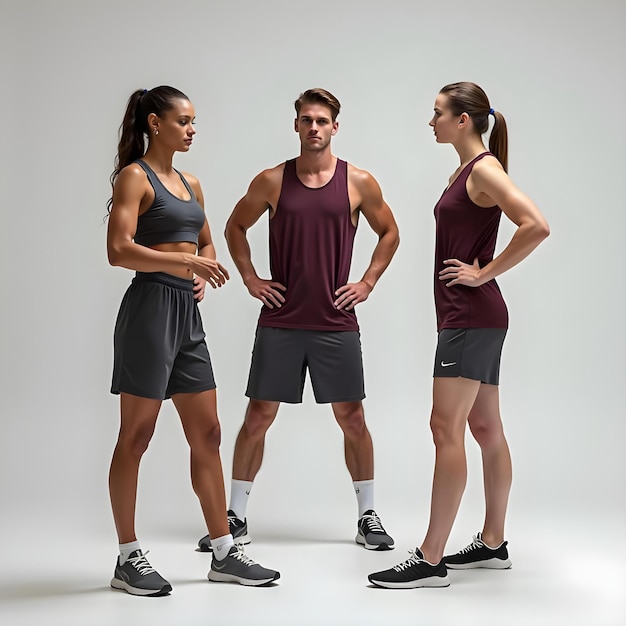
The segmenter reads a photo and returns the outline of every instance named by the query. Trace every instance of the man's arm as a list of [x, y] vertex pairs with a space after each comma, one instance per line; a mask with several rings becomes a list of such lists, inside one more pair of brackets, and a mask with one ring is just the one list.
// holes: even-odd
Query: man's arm
[[383, 198], [381, 189], [376, 180], [367, 172], [350, 166], [349, 175], [349, 184], [353, 186], [360, 200], [359, 209], [374, 232], [378, 235], [379, 239], [372, 255], [371, 261], [362, 278], [358, 283], [349, 283], [339, 288], [335, 293], [337, 297], [334, 304], [339, 309], [352, 310], [355, 305], [366, 300], [379, 279], [390, 263], [399, 245], [399, 232], [393, 214]]
[[285, 300], [281, 292], [286, 290], [285, 286], [278, 282], [259, 278], [252, 263], [250, 246], [246, 234], [248, 229], [254, 225], [267, 210], [274, 211], [278, 198], [282, 179], [283, 165], [272, 169], [261, 172], [252, 182], [245, 196], [239, 200], [229, 218], [225, 228], [225, 235], [231, 256], [250, 294], [258, 299], [270, 308], [280, 307]]

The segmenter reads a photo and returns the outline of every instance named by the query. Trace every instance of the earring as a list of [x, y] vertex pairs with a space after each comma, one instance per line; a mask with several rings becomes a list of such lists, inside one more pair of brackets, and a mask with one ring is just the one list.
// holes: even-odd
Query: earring
[[154, 134], [156, 137], [159, 133], [158, 129], [156, 127], [154, 130]]

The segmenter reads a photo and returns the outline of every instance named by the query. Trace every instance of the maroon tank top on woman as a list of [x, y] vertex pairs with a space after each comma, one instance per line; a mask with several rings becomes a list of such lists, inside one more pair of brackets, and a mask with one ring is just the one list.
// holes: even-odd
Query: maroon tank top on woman
[[349, 274], [356, 227], [352, 224], [347, 179], [347, 162], [337, 159], [335, 173], [329, 182], [320, 188], [309, 188], [302, 183], [296, 174], [296, 159], [285, 162], [281, 191], [275, 213], [269, 223], [270, 268], [272, 279], [286, 286], [285, 301], [282, 307], [273, 309], [263, 306], [258, 322], [259, 326], [327, 331], [353, 331], [359, 329], [354, 311], [339, 310], [333, 305], [336, 290], [347, 283]]
[[508, 328], [508, 312], [499, 288], [494, 279], [476, 288], [462, 285], [446, 286], [446, 281], [439, 280], [439, 272], [445, 268], [443, 260], [456, 259], [471, 265], [477, 257], [481, 268], [493, 259], [501, 213], [499, 206], [483, 208], [472, 202], [467, 192], [466, 184], [475, 162], [492, 153], [486, 152], [479, 155], [469, 163], [443, 193], [434, 210], [436, 229], [434, 281], [434, 291], [438, 330], [446, 328]]

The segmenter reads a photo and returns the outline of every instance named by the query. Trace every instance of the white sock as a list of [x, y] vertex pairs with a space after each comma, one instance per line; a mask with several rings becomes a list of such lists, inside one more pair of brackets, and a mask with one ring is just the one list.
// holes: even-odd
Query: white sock
[[369, 480], [353, 481], [353, 484], [357, 498], [359, 514], [358, 512], [359, 519], [367, 510], [374, 509], [374, 479]]
[[245, 520], [248, 499], [253, 483], [252, 481], [245, 481], [233, 479], [231, 483], [230, 505], [229, 509], [233, 511], [240, 520]]
[[213, 554], [217, 560], [223, 560], [227, 555], [230, 549], [234, 544], [233, 536], [230, 534], [213, 539], [211, 537], [211, 546], [213, 550]]
[[132, 552], [136, 551], [141, 549], [138, 540], [123, 544], [119, 544], [120, 555], [119, 558], [119, 565], [123, 565], [126, 561]]

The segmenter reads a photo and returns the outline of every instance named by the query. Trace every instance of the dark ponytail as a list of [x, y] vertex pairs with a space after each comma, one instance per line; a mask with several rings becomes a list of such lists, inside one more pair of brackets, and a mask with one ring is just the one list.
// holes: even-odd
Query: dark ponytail
[[491, 132], [489, 140], [489, 149], [501, 163], [505, 171], [508, 172], [508, 134], [506, 122], [504, 116], [498, 111], [493, 111], [494, 121], [494, 125]]
[[503, 166], [504, 170], [508, 172], [508, 133], [505, 119], [501, 113], [492, 109], [487, 96], [483, 89], [475, 83], [469, 82], [460, 82], [447, 85], [439, 91], [448, 97], [448, 105], [454, 115], [468, 114], [472, 120], [475, 129], [481, 135], [487, 132], [489, 125], [489, 114], [493, 115], [495, 120], [489, 139], [489, 149]]
[[[122, 169], [144, 155], [146, 148], [145, 141], [149, 136], [150, 132], [148, 126], [148, 114], [154, 113], [161, 118], [169, 110], [173, 108], [175, 100], [179, 99], [190, 100], [185, 94], [177, 89], [167, 86], [159, 86], [150, 90], [142, 89], [137, 90], [130, 96], [122, 123], [119, 130], [119, 143], [113, 171], [110, 177], [111, 186], [114, 186], [117, 177]], [[112, 196], [107, 203], [107, 209], [110, 213], [112, 203]]]

